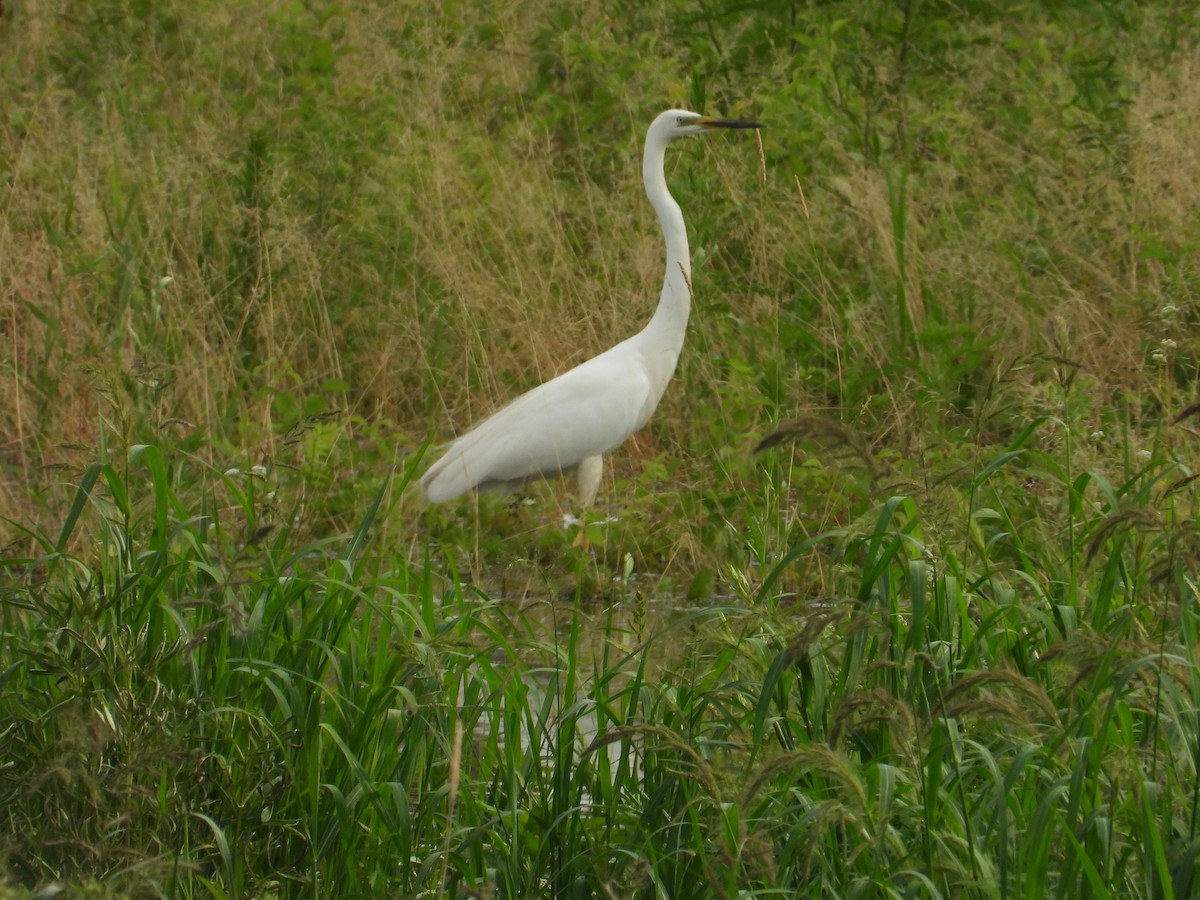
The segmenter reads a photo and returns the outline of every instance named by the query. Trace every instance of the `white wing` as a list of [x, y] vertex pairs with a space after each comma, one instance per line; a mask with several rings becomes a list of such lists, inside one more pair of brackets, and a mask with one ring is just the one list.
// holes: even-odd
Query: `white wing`
[[473, 488], [487, 488], [569, 470], [588, 457], [606, 453], [625, 441], [648, 420], [658, 401], [638, 345], [631, 339], [522, 395], [455, 441], [420, 480], [430, 502], [445, 502]]

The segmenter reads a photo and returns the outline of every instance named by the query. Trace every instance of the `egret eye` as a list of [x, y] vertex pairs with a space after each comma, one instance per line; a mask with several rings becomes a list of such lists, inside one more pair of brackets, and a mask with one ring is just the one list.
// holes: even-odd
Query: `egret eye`
[[680, 115], [677, 119], [677, 123], [681, 128], [687, 124], [687, 118]]

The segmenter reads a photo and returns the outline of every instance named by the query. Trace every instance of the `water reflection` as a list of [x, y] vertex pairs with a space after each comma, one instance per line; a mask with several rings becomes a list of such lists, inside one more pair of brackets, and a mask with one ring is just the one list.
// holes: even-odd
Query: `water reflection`
[[[606, 755], [609, 766], [615, 769], [624, 760], [634, 778], [641, 778], [640, 753], [630, 751], [628, 738], [602, 742], [605, 732], [616, 727], [650, 724], [641, 719], [645, 698], [635, 704], [632, 718], [623, 718], [630, 705], [626, 694], [635, 679], [641, 679], [644, 690], [662, 684], [679, 667], [703, 624], [732, 611], [730, 607], [698, 606], [671, 599], [652, 602], [639, 598], [607, 606], [524, 597], [520, 603], [501, 603], [503, 621], [512, 643], [492, 648], [488, 661], [493, 671], [511, 667], [520, 683], [482, 698], [473, 710], [462, 709], [475, 739], [502, 755], [506, 747], [517, 746], [523, 755], [535, 753], [543, 768], [550, 770], [557, 759], [562, 759], [565, 739], [573, 745], [568, 757], [576, 761], [588, 747]], [[460, 687], [460, 708], [466, 701], [466, 691]]]

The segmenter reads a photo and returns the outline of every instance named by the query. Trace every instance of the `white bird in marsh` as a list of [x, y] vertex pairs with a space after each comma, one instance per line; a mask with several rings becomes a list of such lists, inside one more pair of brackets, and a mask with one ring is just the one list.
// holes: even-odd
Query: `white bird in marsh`
[[579, 500], [586, 507], [593, 503], [602, 477], [604, 455], [621, 444], [649, 421], [675, 370], [683, 344], [691, 304], [690, 259], [686, 228], [680, 208], [669, 192], [664, 175], [665, 148], [673, 139], [717, 129], [760, 129], [759, 123], [707, 117], [683, 110], [669, 110], [657, 116], [648, 129], [643, 157], [643, 177], [646, 193], [659, 218], [666, 246], [666, 269], [659, 304], [649, 323], [638, 333], [597, 356], [527, 392], [454, 441], [420, 479], [424, 494], [430, 502], [446, 502], [468, 491], [516, 487], [531, 479], [576, 470]]

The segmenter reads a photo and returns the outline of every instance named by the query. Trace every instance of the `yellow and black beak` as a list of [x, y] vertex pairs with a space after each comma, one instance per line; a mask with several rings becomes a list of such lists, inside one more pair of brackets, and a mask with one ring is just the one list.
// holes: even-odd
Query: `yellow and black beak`
[[749, 129], [759, 129], [765, 127], [759, 123], [751, 121], [725, 119], [708, 117], [699, 117], [694, 124], [706, 128]]

